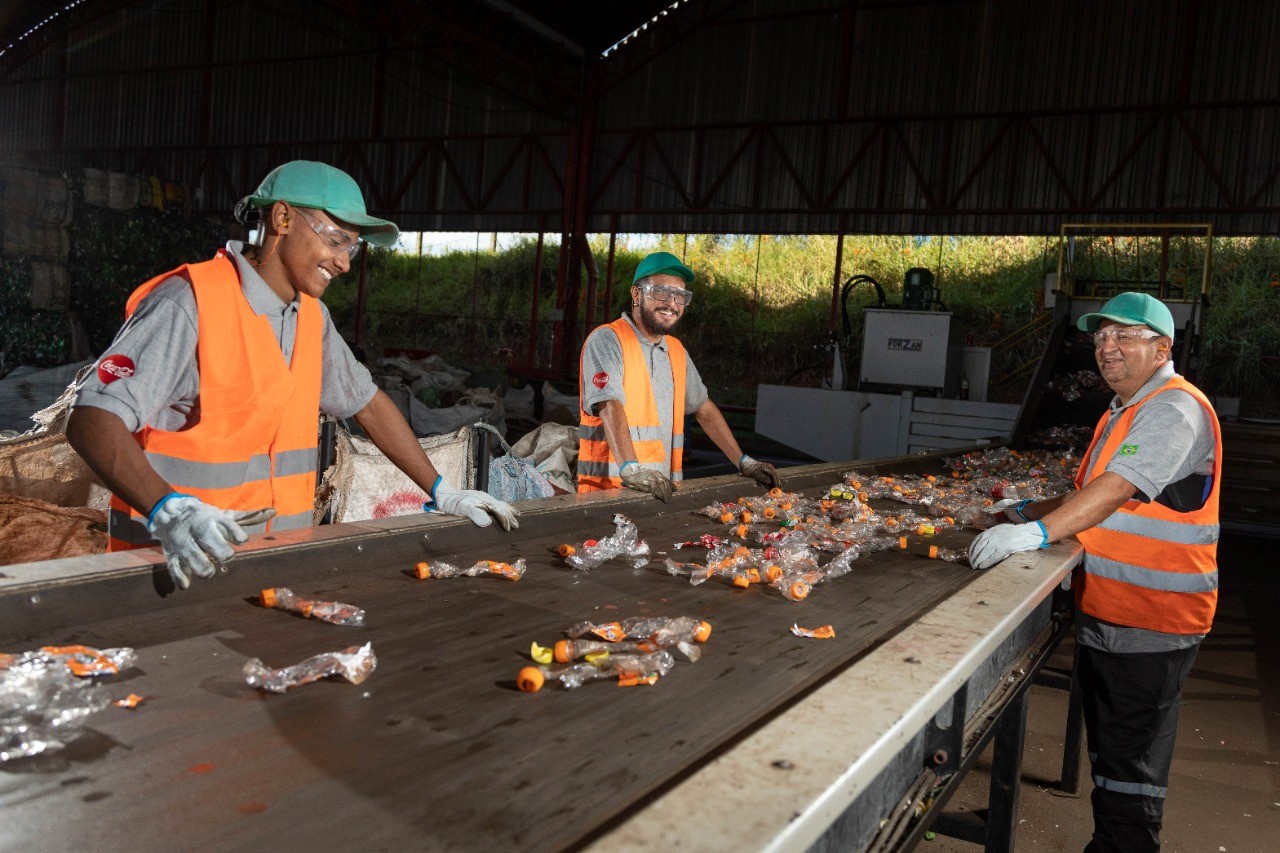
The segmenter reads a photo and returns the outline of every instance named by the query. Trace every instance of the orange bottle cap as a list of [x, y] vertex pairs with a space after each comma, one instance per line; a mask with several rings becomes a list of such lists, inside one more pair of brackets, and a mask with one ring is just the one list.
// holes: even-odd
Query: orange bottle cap
[[554, 657], [557, 662], [562, 663], [569, 663], [573, 658], [573, 650], [571, 641], [567, 640], [558, 640], [554, 647]]
[[263, 589], [260, 594], [260, 598], [262, 606], [270, 608], [275, 606], [278, 602], [278, 600], [275, 589], [271, 588], [272, 589]]
[[710, 635], [712, 630], [712, 628], [710, 624], [704, 620], [699, 622], [694, 634], [695, 641], [700, 642], [706, 642]]
[[545, 678], [542, 672], [538, 667], [528, 666], [521, 669], [517, 676], [517, 685], [522, 692], [537, 692], [543, 686]]

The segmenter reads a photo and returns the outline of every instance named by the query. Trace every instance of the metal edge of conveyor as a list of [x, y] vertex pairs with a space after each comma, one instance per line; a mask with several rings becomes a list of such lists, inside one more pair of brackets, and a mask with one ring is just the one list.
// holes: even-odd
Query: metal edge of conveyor
[[[1072, 625], [1071, 593], [1059, 587], [1000, 647], [928, 725], [898, 757], [896, 778], [888, 767], [811, 851], [860, 849], [876, 853], [913, 849], [931, 827], [944, 834], [982, 845], [989, 851], [1012, 851], [1022, 750], [1026, 723], [1025, 695]], [[946, 805], [990, 742], [995, 740], [995, 750], [987, 816], [943, 812]], [[862, 800], [882, 786], [887, 793], [904, 792], [891, 809], [864, 807]], [[845, 820], [853, 820], [863, 831], [853, 839], [837, 830]], [[1013, 781], [995, 778], [1000, 771], [1013, 774]], [[823, 843], [835, 837], [835, 845]]]
[[[594, 851], [650, 851], [694, 846], [706, 850], [802, 851], [812, 847], [852, 809], [865, 806], [881, 776], [897, 760], [915, 777], [921, 768], [910, 747], [982, 668], [993, 669], [1003, 646], [1021, 630], [1037, 635], [1050, 617], [1047, 602], [1083, 553], [1078, 543], [1070, 539], [1043, 551], [1016, 554], [990, 570], [835, 676], [596, 839], [587, 848]], [[886, 817], [902, 794], [902, 787], [879, 793], [893, 799], [874, 818]], [[975, 690], [967, 701], [984, 702], [987, 694]]]

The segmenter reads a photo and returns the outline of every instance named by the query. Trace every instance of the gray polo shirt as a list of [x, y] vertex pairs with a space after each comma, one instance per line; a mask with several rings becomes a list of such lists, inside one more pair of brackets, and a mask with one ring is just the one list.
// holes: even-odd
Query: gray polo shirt
[[[1180, 390], [1170, 390], [1158, 395], [1139, 409], [1125, 438], [1125, 444], [1134, 448], [1132, 453], [1113, 455], [1105, 470], [1119, 475], [1138, 489], [1137, 499], [1149, 503], [1169, 485], [1193, 474], [1212, 474], [1215, 446], [1214, 428], [1208, 414], [1192, 396]], [[1084, 645], [1107, 652], [1120, 653], [1160, 652], [1189, 647], [1201, 641], [1204, 635], [1176, 635], [1102, 622], [1084, 613], [1078, 613], [1078, 640]], [[1107, 436], [1125, 411], [1173, 377], [1175, 373], [1172, 363], [1166, 363], [1133, 395], [1129, 405], [1122, 405], [1118, 396], [1113, 398], [1104, 432], [1088, 462], [1087, 472], [1091, 473]]]
[[[623, 361], [621, 345], [613, 329], [606, 325], [593, 330], [584, 343], [580, 381], [580, 396], [584, 410], [598, 414], [598, 407], [611, 399], [626, 404], [623, 388]], [[626, 312], [623, 316], [640, 344], [647, 362], [656, 406], [659, 412], [667, 460], [667, 473], [670, 474], [672, 423], [674, 411], [674, 381], [666, 335], [653, 344], [646, 340], [636, 328], [633, 318]], [[686, 349], [685, 413], [692, 414], [708, 400], [708, 392]], [[595, 384], [599, 376], [601, 385]]]
[[[103, 383], [97, 370], [90, 373], [77, 389], [74, 406], [92, 406], [116, 413], [132, 433], [147, 425], [166, 431], [179, 431], [199, 421], [198, 321], [196, 300], [188, 280], [175, 275], [161, 283], [140, 302], [103, 357], [123, 356], [133, 363], [133, 375]], [[367, 405], [377, 390], [367, 369], [359, 363], [336, 330], [326, 305], [319, 303], [323, 317], [321, 411], [340, 419], [352, 416]], [[296, 335], [299, 298], [284, 304], [241, 253], [244, 244], [232, 240], [226, 247], [237, 268], [245, 296], [254, 312], [269, 321], [287, 363], [291, 360]]]

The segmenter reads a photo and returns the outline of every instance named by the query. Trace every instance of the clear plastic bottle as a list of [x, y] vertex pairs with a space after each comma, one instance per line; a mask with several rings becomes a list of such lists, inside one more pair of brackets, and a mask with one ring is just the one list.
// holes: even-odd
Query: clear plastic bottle
[[620, 642], [624, 640], [652, 640], [660, 647], [674, 644], [680, 640], [706, 641], [711, 633], [710, 623], [688, 616], [675, 617], [632, 617], [620, 621], [601, 623], [586, 621], [575, 623], [564, 632], [571, 640], [591, 636], [607, 642]]
[[332, 675], [339, 675], [356, 686], [366, 680], [376, 667], [377, 661], [370, 642], [360, 647], [353, 646], [339, 651], [316, 655], [290, 667], [276, 670], [268, 667], [259, 659], [253, 658], [244, 665], [243, 672], [249, 686], [277, 693], [282, 693], [293, 687], [313, 682]]
[[612, 655], [601, 660], [598, 664], [580, 663], [554, 670], [542, 668], [546, 679], [559, 681], [567, 689], [576, 688], [591, 680], [616, 679], [619, 686], [653, 685], [661, 677], [669, 673], [674, 666], [675, 660], [671, 653], [665, 649], [645, 655]]
[[416, 565], [414, 575], [419, 579], [435, 578], [440, 579], [464, 576], [474, 577], [495, 576], [517, 581], [522, 577], [526, 569], [526, 561], [521, 557], [514, 563], [486, 560], [481, 560], [466, 569], [441, 561], [429, 562], [420, 562]]
[[631, 520], [618, 513], [613, 519], [615, 526], [615, 534], [594, 541], [588, 540], [579, 548], [563, 548], [572, 552], [565, 554], [565, 562], [573, 568], [584, 571], [592, 569], [615, 557], [625, 556], [633, 568], [641, 568], [650, 561], [650, 549], [648, 544], [639, 538], [637, 527]]
[[261, 591], [260, 600], [263, 607], [293, 611], [305, 616], [338, 625], [360, 627], [365, 624], [365, 611], [349, 604], [300, 598], [289, 588], [268, 588]]

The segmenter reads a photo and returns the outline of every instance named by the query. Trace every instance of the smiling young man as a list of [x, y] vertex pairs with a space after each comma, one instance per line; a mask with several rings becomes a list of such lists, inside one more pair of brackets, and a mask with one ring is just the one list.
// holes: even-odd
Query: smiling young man
[[984, 569], [1012, 555], [1076, 534], [1086, 553], [1076, 578], [1078, 669], [1095, 788], [1092, 795], [1095, 830], [1087, 853], [1139, 853], [1158, 850], [1182, 687], [1215, 613], [1218, 585], [1216, 552], [1222, 449], [1217, 416], [1205, 395], [1174, 371], [1171, 358], [1175, 324], [1167, 307], [1147, 294], [1122, 293], [1078, 321], [1079, 328], [1092, 334], [1099, 371], [1117, 395], [1101, 419], [1076, 477], [1077, 491], [1038, 502], [1023, 501], [1004, 510], [1007, 521], [977, 536], [968, 552], [973, 568]]
[[694, 273], [669, 252], [657, 252], [643, 259], [636, 269], [631, 289], [632, 311], [593, 331], [584, 342], [580, 367], [580, 441], [578, 467], [578, 492], [586, 492], [626, 487], [652, 494], [665, 503], [682, 477], [685, 412], [692, 412], [703, 430], [740, 471], [768, 488], [780, 485], [775, 467], [744, 455], [718, 407], [709, 399], [708, 392], [684, 346], [671, 334], [694, 296], [688, 288], [694, 281]]
[[380, 390], [338, 334], [320, 298], [334, 278], [348, 272], [363, 243], [394, 244], [399, 232], [393, 223], [367, 215], [361, 190], [346, 173], [322, 163], [296, 160], [276, 168], [235, 208], [238, 219], [261, 229], [260, 247], [231, 242], [210, 261], [182, 266], [139, 286], [126, 303], [126, 322], [93, 373], [78, 388], [66, 438], [113, 493], [109, 518], [109, 551], [161, 544], [175, 585], [186, 589], [192, 576], [209, 577], [252, 532], [311, 526], [317, 471], [317, 417], [320, 411], [339, 419], [353, 417], [382, 452], [432, 498], [437, 508], [486, 527], [494, 516], [505, 530], [517, 525], [513, 508], [485, 493], [456, 489], [443, 481], [394, 403]]

